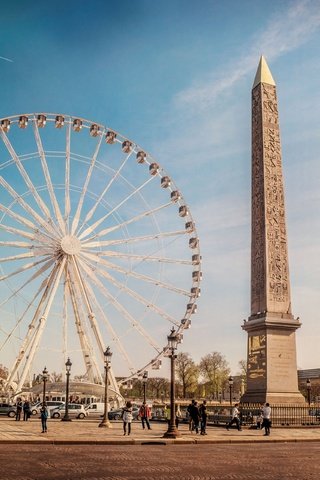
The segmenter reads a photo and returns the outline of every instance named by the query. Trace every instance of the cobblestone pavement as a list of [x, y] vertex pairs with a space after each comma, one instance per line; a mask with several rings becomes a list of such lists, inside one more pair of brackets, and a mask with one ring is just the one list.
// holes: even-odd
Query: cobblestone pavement
[[0, 445], [0, 480], [198, 480], [315, 480], [320, 478], [320, 465], [318, 461], [320, 453], [320, 442], [311, 443], [253, 444], [210, 445], [206, 444], [198, 445], [76, 445]]
[[320, 442], [320, 428], [307, 428], [303, 429], [277, 428], [271, 429], [271, 437], [264, 437], [262, 430], [252, 430], [244, 428], [240, 433], [235, 428], [228, 431], [224, 428], [212, 427], [207, 428], [208, 435], [204, 436], [189, 432], [186, 424], [179, 426], [180, 437], [174, 441], [161, 438], [166, 430], [166, 423], [151, 422], [152, 430], [142, 430], [141, 422], [133, 422], [131, 436], [123, 436], [122, 422], [112, 422], [112, 429], [98, 428], [100, 418], [93, 419], [75, 420], [69, 423], [58, 420], [48, 420], [48, 434], [42, 434], [40, 419], [34, 417], [28, 422], [19, 421], [5, 417], [0, 419], [0, 444], [20, 443], [59, 444], [73, 444], [77, 443], [88, 444], [126, 444], [163, 443], [191, 444], [198, 443], [262, 443], [285, 442]]

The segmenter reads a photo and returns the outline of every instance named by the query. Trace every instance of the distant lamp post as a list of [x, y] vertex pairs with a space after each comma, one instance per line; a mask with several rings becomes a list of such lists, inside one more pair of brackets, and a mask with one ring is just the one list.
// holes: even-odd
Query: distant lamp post
[[179, 341], [179, 337], [174, 328], [173, 327], [168, 337], [168, 343], [170, 354], [169, 356], [171, 360], [171, 373], [170, 396], [170, 419], [168, 429], [165, 433], [163, 437], [166, 438], [175, 438], [180, 436], [175, 424], [175, 358], [176, 360], [175, 350], [177, 349], [177, 345]]
[[69, 357], [68, 358], [66, 364], [65, 362], [66, 370], [66, 393], [65, 410], [65, 414], [63, 418], [60, 420], [65, 421], [71, 421], [71, 418], [70, 418], [68, 413], [69, 409], [69, 385], [71, 369], [72, 364]]
[[111, 360], [112, 354], [109, 345], [104, 353], [105, 363], [105, 385], [104, 406], [104, 414], [102, 420], [99, 425], [99, 427], [111, 428], [112, 426], [108, 418], [108, 375], [111, 364]]
[[311, 403], [311, 382], [309, 378], [306, 381], [307, 393], [308, 403], [309, 407]]
[[243, 396], [245, 391], [245, 383], [244, 378], [241, 378], [241, 382], [240, 391], [241, 396]]
[[229, 386], [229, 391], [230, 401], [230, 405], [232, 405], [232, 391], [234, 380], [233, 382], [233, 378], [231, 375], [228, 380]]
[[148, 376], [148, 371], [144, 371], [143, 378], [142, 376], [143, 386], [143, 400], [145, 404], [146, 402], [146, 391]]
[[45, 403], [46, 399], [46, 384], [48, 377], [48, 372], [46, 368], [46, 366], [42, 372], [43, 388], [43, 403]]

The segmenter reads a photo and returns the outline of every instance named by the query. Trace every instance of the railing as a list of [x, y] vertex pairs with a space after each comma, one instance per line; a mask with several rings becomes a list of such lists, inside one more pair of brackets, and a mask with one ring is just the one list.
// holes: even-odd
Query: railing
[[[306, 427], [311, 426], [316, 427], [320, 427], [320, 403], [309, 405], [299, 405], [285, 404], [271, 405], [271, 418], [273, 427]], [[208, 421], [208, 425], [217, 426], [225, 426], [231, 419], [232, 406], [218, 405], [213, 406], [207, 405]], [[258, 423], [262, 408], [262, 404], [240, 404], [239, 407], [242, 425], [252, 428], [257, 428]], [[164, 420], [162, 408], [153, 409], [153, 420]], [[183, 422], [187, 421], [187, 414], [186, 407], [179, 408], [182, 416], [181, 421]]]
[[[304, 405], [279, 405], [270, 405], [272, 411], [271, 415], [272, 425], [279, 427], [283, 426], [290, 427], [320, 426], [320, 404]], [[240, 416], [242, 424], [254, 428], [257, 426], [262, 407], [261, 404], [240, 404], [239, 408], [240, 412]], [[208, 407], [208, 423], [215, 425], [224, 425], [230, 420], [232, 407], [216, 407], [213, 409]]]

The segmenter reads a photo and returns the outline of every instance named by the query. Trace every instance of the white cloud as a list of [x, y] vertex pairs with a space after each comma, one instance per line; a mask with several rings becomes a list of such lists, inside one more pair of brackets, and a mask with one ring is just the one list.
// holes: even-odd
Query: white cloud
[[242, 56], [238, 61], [233, 63], [226, 67], [222, 76], [217, 75], [216, 72], [212, 72], [209, 79], [205, 83], [199, 82], [198, 85], [185, 89], [177, 94], [175, 99], [177, 107], [188, 108], [192, 107], [201, 111], [212, 107], [212, 105], [222, 93], [228, 91], [232, 86], [246, 75], [257, 67], [257, 59], [262, 54], [269, 60], [274, 59], [285, 53], [290, 52], [309, 40], [315, 31], [319, 29], [320, 25], [320, 4], [319, 0], [296, 1], [287, 11], [280, 12], [270, 21], [268, 25], [251, 39], [250, 44], [252, 47], [248, 49], [248, 53]]

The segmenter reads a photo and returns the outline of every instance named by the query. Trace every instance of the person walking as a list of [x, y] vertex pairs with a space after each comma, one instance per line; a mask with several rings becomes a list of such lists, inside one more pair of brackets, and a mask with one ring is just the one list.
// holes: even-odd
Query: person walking
[[199, 408], [200, 418], [201, 435], [207, 435], [206, 431], [207, 419], [207, 409], [206, 400], [203, 400], [203, 403], [201, 404]]
[[149, 420], [151, 416], [151, 411], [150, 407], [144, 401], [139, 410], [139, 414], [138, 415], [140, 416], [142, 424], [142, 428], [145, 429], [145, 423], [149, 431], [151, 429], [150, 425]]
[[21, 398], [18, 398], [17, 402], [16, 403], [16, 416], [15, 420], [18, 421], [22, 420], [21, 419], [21, 414], [23, 406]]
[[239, 416], [240, 414], [240, 412], [238, 408], [238, 403], [236, 403], [232, 409], [231, 419], [229, 423], [226, 426], [227, 430], [235, 423], [237, 427], [238, 431], [240, 431], [242, 430]]
[[40, 410], [40, 416], [42, 428], [42, 433], [47, 433], [47, 427], [48, 411], [46, 405], [46, 404], [44, 401]]
[[133, 411], [132, 404], [129, 400], [128, 402], [127, 400], [126, 405], [123, 409], [122, 415], [123, 423], [123, 428], [124, 434], [122, 435], [126, 435], [127, 427], [128, 425], [128, 435], [132, 434], [131, 433], [131, 425], [133, 418], [132, 409]]
[[271, 408], [269, 404], [270, 403], [266, 403], [262, 410], [262, 414], [263, 418], [262, 427], [266, 428], [265, 429], [265, 436], [269, 436], [270, 435], [271, 419]]
[[26, 400], [23, 405], [23, 420], [27, 422], [31, 415], [31, 413], [30, 402]]
[[193, 425], [193, 429], [195, 429], [197, 435], [199, 433], [199, 429], [200, 415], [199, 410], [198, 403], [199, 402], [195, 401], [194, 402], [190, 409], [190, 414], [192, 421]]

